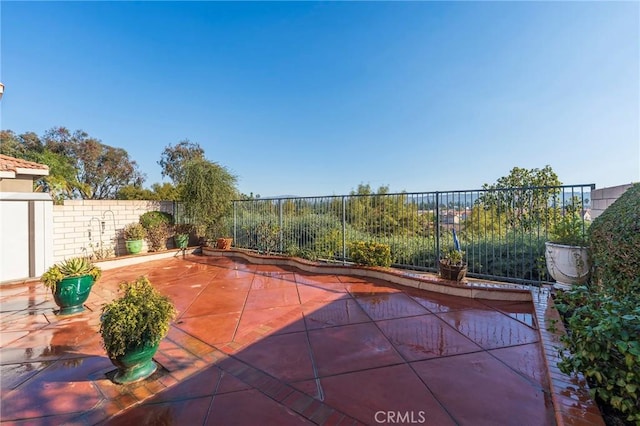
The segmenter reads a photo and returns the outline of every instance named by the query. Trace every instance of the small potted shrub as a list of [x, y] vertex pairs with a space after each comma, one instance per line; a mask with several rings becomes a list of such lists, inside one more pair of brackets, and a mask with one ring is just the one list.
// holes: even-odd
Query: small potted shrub
[[442, 278], [455, 281], [461, 281], [465, 278], [467, 271], [467, 265], [464, 261], [464, 256], [465, 252], [461, 250], [461, 247], [456, 234], [455, 229], [452, 229], [453, 243], [453, 248], [446, 252], [439, 261], [439, 271]]
[[145, 228], [139, 223], [130, 223], [124, 227], [123, 232], [123, 236], [125, 240], [126, 246], [128, 253], [133, 254], [141, 253], [143, 241], [147, 234]]
[[177, 248], [184, 249], [188, 247], [189, 237], [193, 227], [191, 224], [176, 224], [174, 228], [174, 241]]
[[101, 269], [93, 264], [88, 258], [82, 257], [74, 257], [63, 261], [52, 266], [41, 276], [41, 280], [45, 286], [51, 289], [55, 302], [61, 308], [59, 315], [67, 315], [82, 312], [84, 309], [83, 303], [87, 300], [94, 282], [101, 276]]
[[465, 252], [454, 248], [446, 252], [440, 260], [439, 263], [439, 269], [441, 277], [448, 280], [461, 281], [465, 278], [467, 270], [467, 265], [464, 261], [464, 256]]
[[118, 369], [112, 380], [117, 384], [129, 383], [145, 379], [156, 371], [157, 366], [152, 359], [156, 352], [160, 342], [168, 333], [170, 321], [175, 318], [176, 312], [173, 304], [168, 297], [161, 294], [154, 288], [146, 277], [140, 277], [135, 281], [121, 284], [121, 289], [124, 293], [121, 297], [104, 306], [102, 313], [100, 331], [105, 349], [111, 361]]
[[591, 269], [591, 264], [588, 247], [587, 231], [590, 223], [583, 220], [579, 214], [578, 203], [572, 202], [567, 207], [564, 215], [552, 227], [549, 241], [545, 243], [545, 258], [548, 271], [555, 280], [554, 288], [568, 290], [574, 285], [584, 284], [588, 280]]

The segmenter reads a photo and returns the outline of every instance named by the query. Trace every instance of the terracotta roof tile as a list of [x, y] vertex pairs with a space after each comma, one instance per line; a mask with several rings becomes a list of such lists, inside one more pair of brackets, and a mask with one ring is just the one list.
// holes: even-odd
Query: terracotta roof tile
[[0, 172], [11, 172], [16, 173], [20, 169], [26, 170], [41, 171], [33, 174], [43, 174], [42, 171], [46, 171], [48, 175], [49, 166], [33, 162], [0, 154]]

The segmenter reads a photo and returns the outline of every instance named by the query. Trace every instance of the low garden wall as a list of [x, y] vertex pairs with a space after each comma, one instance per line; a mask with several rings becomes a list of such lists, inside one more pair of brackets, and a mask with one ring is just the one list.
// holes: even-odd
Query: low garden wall
[[[57, 262], [66, 258], [77, 256], [93, 255], [99, 258], [116, 255], [120, 256], [126, 254], [125, 242], [120, 234], [125, 225], [139, 221], [139, 216], [147, 212], [156, 210], [174, 214], [174, 202], [170, 201], [111, 200], [65, 200], [63, 205], [53, 205], [53, 262]], [[147, 244], [145, 240], [142, 252], [147, 252]]]

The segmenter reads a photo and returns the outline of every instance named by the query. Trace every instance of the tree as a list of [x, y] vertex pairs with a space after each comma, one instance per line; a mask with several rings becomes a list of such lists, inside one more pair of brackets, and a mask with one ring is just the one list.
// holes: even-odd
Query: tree
[[44, 149], [71, 159], [75, 167], [75, 179], [73, 191], [74, 195], [87, 199], [114, 199], [119, 190], [128, 185], [140, 186], [144, 180], [144, 175], [139, 172], [135, 161], [131, 160], [126, 150], [102, 144], [100, 140], [91, 137], [84, 131], [78, 130], [73, 133], [62, 126], [48, 130], [43, 137]]
[[151, 189], [156, 196], [156, 199], [160, 200], [164, 200], [175, 201], [179, 200], [180, 195], [178, 189], [171, 183], [166, 182], [161, 184], [157, 183], [152, 184]]
[[476, 201], [481, 205], [495, 209], [498, 215], [504, 214], [509, 228], [522, 228], [528, 232], [539, 226], [547, 226], [553, 213], [549, 202], [559, 195], [561, 182], [551, 166], [547, 165], [542, 169], [525, 169], [514, 166], [509, 175], [499, 178], [495, 184], [484, 184], [483, 189], [488, 190]]
[[74, 189], [79, 185], [75, 177], [75, 168], [70, 157], [52, 151], [44, 146], [38, 135], [33, 132], [26, 132], [17, 136], [12, 130], [0, 131], [0, 153], [10, 156], [49, 165], [49, 175], [41, 177], [34, 181], [34, 190], [40, 192], [46, 192], [50, 193], [55, 202], [59, 202], [65, 199], [72, 198]]
[[193, 143], [186, 139], [179, 142], [174, 146], [168, 145], [161, 154], [161, 158], [158, 162], [162, 169], [162, 177], [168, 177], [177, 185], [181, 182], [184, 176], [184, 169], [187, 162], [194, 160], [200, 160], [204, 159], [204, 151], [198, 143]]
[[237, 178], [223, 166], [198, 157], [183, 164], [180, 191], [180, 198], [184, 206], [186, 216], [197, 226], [200, 236], [221, 236], [224, 232], [222, 223], [224, 218], [229, 214], [232, 206], [232, 201], [236, 198], [238, 193], [236, 187]]

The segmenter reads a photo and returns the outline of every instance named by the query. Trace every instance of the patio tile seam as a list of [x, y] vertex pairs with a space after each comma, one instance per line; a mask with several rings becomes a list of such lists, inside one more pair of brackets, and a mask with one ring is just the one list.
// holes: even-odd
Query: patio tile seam
[[[275, 377], [264, 371], [257, 368], [234, 356], [230, 355], [229, 358], [235, 360], [236, 366], [227, 369], [223, 366], [217, 366], [223, 371], [255, 389], [272, 400], [290, 409], [315, 424], [320, 424], [311, 417], [319, 417], [317, 412], [322, 409], [328, 409], [330, 413], [327, 418], [334, 413], [338, 413], [346, 419], [356, 421], [345, 413], [331, 406], [296, 389], [289, 384]], [[311, 412], [306, 412], [315, 401], [317, 408]]]
[[[534, 311], [539, 326], [538, 331], [543, 342], [542, 348], [543, 360], [546, 367], [546, 372], [549, 383], [556, 421], [559, 426], [579, 424], [605, 426], [604, 421], [597, 405], [590, 395], [588, 386], [584, 380], [580, 384], [575, 381], [580, 381], [580, 377], [564, 374], [558, 368], [559, 359], [558, 354], [559, 349], [565, 351], [564, 345], [560, 341], [554, 342], [566, 333], [559, 314], [555, 307], [550, 290], [538, 291], [537, 295], [532, 295], [534, 306]], [[589, 420], [576, 418], [565, 402], [571, 400], [572, 404], [579, 403], [585, 409], [593, 413]], [[567, 387], [561, 388], [559, 383], [569, 383], [574, 386], [571, 390], [578, 399], [572, 398], [566, 394]], [[548, 330], [552, 320], [557, 321], [557, 327], [555, 331]]]
[[249, 288], [246, 294], [240, 311], [240, 315], [236, 324], [231, 338], [231, 342], [235, 341], [240, 324], [245, 312], [248, 300], [252, 290], [253, 283], [255, 280], [255, 273], [252, 278], [250, 283]]

